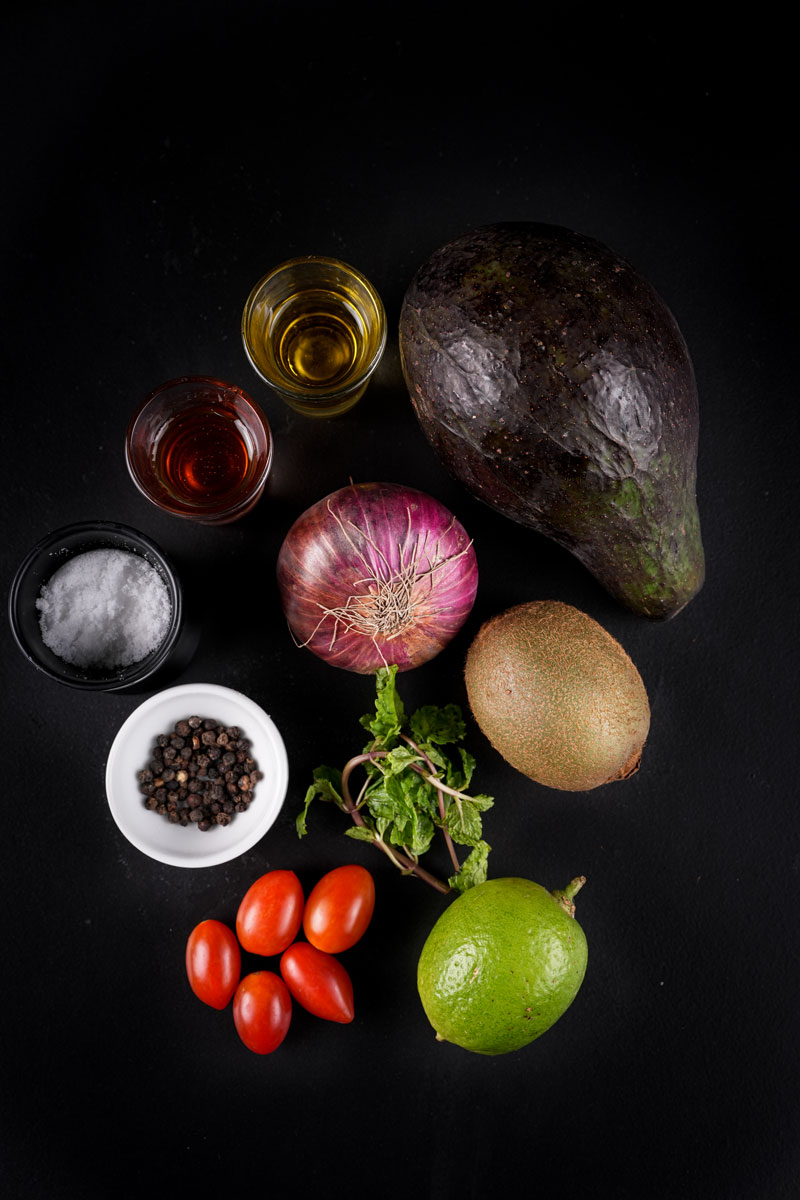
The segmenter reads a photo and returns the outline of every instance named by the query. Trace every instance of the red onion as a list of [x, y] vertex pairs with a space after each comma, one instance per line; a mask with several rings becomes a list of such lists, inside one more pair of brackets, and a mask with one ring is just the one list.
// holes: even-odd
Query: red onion
[[473, 606], [479, 580], [474, 547], [460, 523], [440, 502], [415, 489], [385, 482], [349, 485], [317, 502], [298, 518], [287, 534], [278, 556], [277, 575], [283, 609], [295, 640], [328, 662], [363, 675], [394, 663], [401, 672], [434, 658], [462, 627]]

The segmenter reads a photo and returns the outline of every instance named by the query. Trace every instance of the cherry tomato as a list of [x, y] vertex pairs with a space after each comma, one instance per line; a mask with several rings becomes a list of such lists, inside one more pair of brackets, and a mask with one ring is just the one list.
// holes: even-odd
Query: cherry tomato
[[305, 942], [296, 942], [283, 953], [280, 962], [281, 973], [291, 994], [307, 1011], [320, 1018], [341, 1023], [350, 1023], [354, 1017], [353, 992], [352, 982], [346, 970], [336, 958]]
[[258, 971], [246, 975], [237, 986], [233, 1004], [233, 1016], [236, 1029], [243, 1043], [252, 1051], [258, 1054], [270, 1054], [283, 1042], [289, 1028], [292, 1014], [291, 998], [285, 982], [274, 972]]
[[241, 901], [236, 918], [236, 931], [242, 948], [249, 952], [265, 956], [280, 954], [290, 945], [298, 933], [302, 920], [304, 897], [300, 881], [294, 872], [287, 870], [273, 870], [263, 875], [252, 884]]
[[322, 877], [312, 890], [306, 903], [303, 919], [303, 928], [308, 941], [318, 949], [331, 954], [337, 954], [352, 947], [361, 937], [370, 923], [375, 906], [375, 890], [372, 876], [366, 868], [355, 864], [338, 867]]
[[215, 1009], [224, 1009], [233, 996], [240, 978], [241, 966], [241, 955], [239, 945], [232, 930], [220, 921], [209, 918], [195, 927], [188, 938], [185, 955], [186, 971], [191, 988], [199, 999]]

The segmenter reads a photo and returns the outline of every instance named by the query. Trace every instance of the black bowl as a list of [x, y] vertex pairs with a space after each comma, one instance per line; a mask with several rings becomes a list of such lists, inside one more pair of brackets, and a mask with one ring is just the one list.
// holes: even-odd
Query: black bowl
[[[89, 691], [134, 691], [153, 685], [154, 679], [186, 654], [184, 604], [181, 585], [173, 568], [157, 545], [140, 532], [121, 524], [99, 521], [71, 525], [52, 532], [35, 545], [18, 568], [11, 586], [8, 605], [9, 620], [17, 644], [30, 662], [51, 678], [72, 687]], [[129, 666], [112, 670], [77, 667], [58, 657], [43, 641], [36, 603], [42, 589], [54, 572], [74, 556], [87, 551], [102, 548], [119, 549], [135, 553], [143, 558], [156, 570], [168, 589], [171, 605], [171, 622], [161, 643], [145, 657]]]

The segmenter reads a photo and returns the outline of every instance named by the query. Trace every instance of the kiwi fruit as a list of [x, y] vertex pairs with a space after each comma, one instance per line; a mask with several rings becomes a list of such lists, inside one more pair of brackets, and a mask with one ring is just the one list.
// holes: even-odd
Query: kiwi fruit
[[469, 649], [464, 670], [469, 705], [478, 725], [494, 747], [513, 767], [540, 784], [565, 791], [587, 791], [616, 780], [627, 779], [638, 770], [650, 723], [650, 707], [641, 675], [623, 648], [597, 621], [575, 608], [559, 601], [537, 601], [517, 605], [483, 623]]

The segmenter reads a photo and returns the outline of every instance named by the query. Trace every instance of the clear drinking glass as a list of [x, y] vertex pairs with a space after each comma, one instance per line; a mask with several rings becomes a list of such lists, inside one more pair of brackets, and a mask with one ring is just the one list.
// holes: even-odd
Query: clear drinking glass
[[157, 507], [176, 516], [211, 525], [231, 523], [249, 512], [262, 494], [271, 467], [273, 438], [267, 421], [257, 404], [238, 387], [207, 376], [181, 377], [160, 386], [145, 399], [131, 418], [126, 437], [126, 460], [131, 477], [141, 492]]
[[330, 417], [347, 411], [360, 399], [384, 351], [387, 335], [385, 310], [377, 291], [362, 274], [344, 262], [329, 257], [307, 256], [286, 261], [264, 276], [250, 292], [242, 317], [242, 339], [248, 359], [260, 377], [294, 410], [307, 416]]

